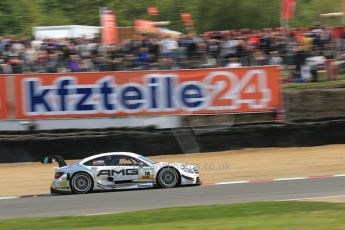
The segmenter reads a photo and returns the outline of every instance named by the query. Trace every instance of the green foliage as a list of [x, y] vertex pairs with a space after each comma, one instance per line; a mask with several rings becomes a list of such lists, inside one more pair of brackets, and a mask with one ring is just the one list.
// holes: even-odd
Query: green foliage
[[[342, 10], [342, 2], [344, 1], [338, 0], [298, 0], [297, 6], [295, 12], [296, 17], [295, 18], [291, 20], [290, 24], [294, 27], [300, 27], [311, 26], [316, 21], [320, 21], [320, 14], [328, 13], [341, 12]], [[340, 25], [341, 21], [341, 18], [339, 18], [334, 20], [339, 21], [334, 25]], [[326, 23], [331, 23], [329, 22], [333, 20], [326, 19], [328, 20], [322, 20]]]
[[[170, 28], [185, 32], [185, 28], [180, 18], [180, 12], [190, 12], [194, 19], [196, 28], [198, 32], [217, 30], [222, 30], [248, 28], [278, 27], [280, 22], [280, 1], [254, 0], [190, 0], [186, 1], [166, 0], [79, 0], [75, 1], [65, 0], [0, 0], [0, 34], [14, 34], [21, 35], [30, 34], [33, 26], [77, 24], [86, 25], [99, 25], [99, 7], [106, 6], [112, 8], [116, 13], [119, 26], [132, 26], [134, 20], [139, 18], [163, 21], [171, 21]], [[319, 16], [321, 13], [338, 12], [342, 9], [342, 0], [297, 0], [296, 17], [289, 22], [292, 27], [307, 27], [312, 25], [314, 21], [320, 20]], [[160, 14], [156, 17], [148, 16], [146, 12], [147, 6], [157, 6]], [[328, 23], [340, 25], [341, 20], [335, 19], [326, 21]]]

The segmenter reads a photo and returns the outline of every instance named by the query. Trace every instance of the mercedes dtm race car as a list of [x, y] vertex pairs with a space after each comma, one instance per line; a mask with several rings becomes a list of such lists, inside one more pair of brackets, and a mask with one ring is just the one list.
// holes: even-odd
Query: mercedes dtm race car
[[77, 193], [81, 194], [99, 190], [134, 189], [142, 188], [159, 187], [170, 188], [182, 185], [200, 185], [199, 173], [197, 167], [189, 164], [156, 162], [146, 157], [134, 153], [124, 152], [113, 152], [95, 155], [84, 159], [68, 166], [62, 157], [58, 156], [48, 156], [42, 159], [42, 163], [51, 163], [55, 161], [60, 165], [55, 170], [55, 178], [52, 183], [51, 188], [51, 192], [56, 194], [73, 193]]

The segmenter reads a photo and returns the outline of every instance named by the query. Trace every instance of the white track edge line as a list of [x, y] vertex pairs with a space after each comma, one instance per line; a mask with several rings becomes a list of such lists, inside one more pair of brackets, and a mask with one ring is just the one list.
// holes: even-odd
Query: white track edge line
[[293, 201], [308, 200], [321, 199], [334, 198], [341, 197], [345, 197], [345, 193], [344, 195], [340, 195], [326, 196], [313, 197], [297, 198], [287, 199], [279, 200], [275, 200], [278, 201]]
[[[295, 177], [285, 178], [267, 179], [267, 182], [270, 182], [270, 179], [273, 183], [273, 181], [288, 181], [299, 180], [314, 179], [316, 179], [312, 177], [314, 176], [306, 176], [308, 177]], [[236, 184], [251, 183], [252, 181], [252, 180], [245, 180], [247, 181], [242, 180], [244, 181], [237, 181], [221, 182], [215, 183], [215, 185], [219, 185]], [[329, 177], [345, 177], [345, 174], [336, 174], [338, 175], [333, 175]], [[322, 180], [322, 178], [324, 176], [320, 176]], [[319, 177], [317, 176], [315, 176], [315, 177]], [[253, 180], [254, 181], [256, 181], [257, 180]], [[264, 180], [263, 180], [264, 182], [266, 181]], [[258, 181], [260, 181], [259, 179]]]
[[217, 185], [223, 185], [232, 184], [236, 184], [249, 183], [249, 181], [231, 181], [229, 182], [224, 182], [214, 183]]
[[293, 180], [297, 180], [310, 179], [307, 177], [292, 177], [290, 178], [281, 178], [273, 179], [273, 181], [286, 181]]
[[334, 177], [345, 177], [345, 174], [336, 174], [338, 175], [334, 175]]
[[0, 197], [0, 200], [4, 200], [13, 199], [19, 198], [14, 196], [13, 196], [11, 197]]

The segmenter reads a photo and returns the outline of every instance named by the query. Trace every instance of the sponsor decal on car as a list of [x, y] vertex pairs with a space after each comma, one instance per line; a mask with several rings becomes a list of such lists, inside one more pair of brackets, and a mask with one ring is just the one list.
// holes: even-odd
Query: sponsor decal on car
[[116, 170], [110, 169], [112, 170], [101, 170], [97, 175], [97, 177], [102, 176], [107, 176], [111, 177], [109, 176], [122, 175], [139, 175], [139, 173], [138, 169], [128, 169]]
[[71, 188], [69, 187], [55, 187], [55, 189], [62, 190], [69, 190]]
[[153, 172], [154, 171], [154, 167], [143, 167], [142, 170], [144, 172]]
[[151, 175], [142, 175], [144, 176], [139, 176], [139, 179], [153, 179], [153, 176]]

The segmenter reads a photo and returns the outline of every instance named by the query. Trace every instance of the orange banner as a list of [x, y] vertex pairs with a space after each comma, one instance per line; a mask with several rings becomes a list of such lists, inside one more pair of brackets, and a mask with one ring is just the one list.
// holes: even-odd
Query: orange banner
[[296, 0], [281, 0], [284, 1], [280, 4], [282, 4], [281, 15], [282, 13], [282, 18], [285, 20], [293, 18], [296, 5]]
[[118, 43], [118, 36], [117, 31], [116, 18], [112, 11], [107, 8], [101, 8], [101, 16], [102, 36], [102, 40], [103, 44], [107, 44], [110, 45]]
[[8, 113], [7, 96], [7, 77], [5, 76], [0, 76], [0, 119], [8, 119]]
[[243, 113], [267, 111], [281, 106], [280, 85], [279, 79], [280, 75], [279, 67], [270, 66], [268, 67], [242, 68], [234, 69], [223, 68], [196, 70], [165, 71], [117, 72], [85, 73], [51, 74], [41, 74], [19, 75], [15, 76], [16, 102], [16, 117], [20, 119], [35, 118], [55, 118], [115, 116], [162, 115], [233, 113]]

